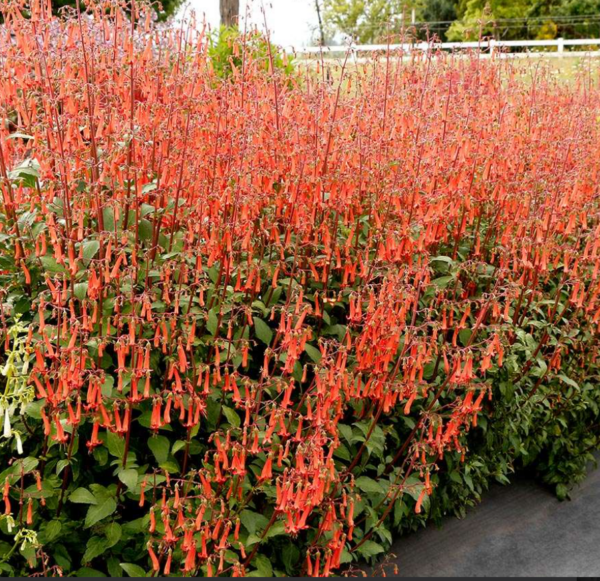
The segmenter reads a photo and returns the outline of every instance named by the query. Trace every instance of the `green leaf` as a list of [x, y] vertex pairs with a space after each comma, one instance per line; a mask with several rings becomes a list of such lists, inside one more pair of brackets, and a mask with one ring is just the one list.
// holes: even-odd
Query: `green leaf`
[[113, 432], [107, 431], [106, 435], [104, 439], [109, 452], [111, 455], [117, 458], [123, 458], [124, 454], [125, 446], [125, 440], [121, 437]]
[[186, 447], [186, 442], [182, 440], [177, 440], [173, 445], [172, 450], [172, 454], [175, 454]]
[[74, 296], [80, 300], [84, 300], [86, 298], [88, 290], [88, 284], [87, 282], [84, 282], [80, 283], [76, 283], [74, 286]]
[[148, 241], [152, 239], [153, 231], [153, 227], [151, 222], [147, 219], [143, 219], [139, 221], [138, 229], [139, 239], [143, 241]]
[[576, 389], [579, 389], [579, 386], [577, 382], [563, 374], [559, 374], [559, 378], [565, 383], [570, 386]]
[[257, 317], [253, 317], [254, 324], [256, 337], [268, 346], [271, 342], [273, 337], [273, 332], [265, 322], [261, 319]]
[[296, 563], [300, 560], [300, 551], [294, 544], [290, 542], [285, 545], [282, 552], [282, 558], [286, 571], [287, 575], [293, 575]]
[[120, 567], [131, 577], [146, 577], [146, 573], [144, 569], [136, 564], [130, 563], [120, 563]]
[[256, 534], [258, 530], [262, 531], [266, 527], [269, 522], [267, 518], [260, 514], [249, 510], [243, 510], [240, 515], [241, 522], [249, 533], [250, 534]]
[[447, 256], [445, 256], [439, 255], [441, 256], [437, 256], [430, 259], [430, 262], [439, 261], [444, 262], [450, 265], [454, 263], [453, 259]]
[[353, 433], [352, 435], [352, 429], [350, 426], [343, 424], [338, 424], [338, 428], [343, 437], [345, 438], [348, 443], [352, 442]]
[[[157, 189], [158, 186], [155, 180], [153, 182], [146, 184], [142, 187], [142, 194], [146, 194]], [[141, 211], [142, 215], [146, 215], [154, 210], [154, 206], [147, 204], [141, 204]]]
[[453, 280], [453, 276], [443, 276], [438, 278], [437, 278], [432, 281], [432, 284], [440, 288], [446, 288], [451, 281]]
[[62, 525], [60, 521], [56, 520], [50, 520], [46, 525], [43, 531], [43, 536], [42, 538], [43, 544], [49, 543], [55, 539], [59, 536], [62, 529]]
[[110, 232], [114, 231], [115, 227], [114, 209], [111, 207], [106, 207], [102, 209], [103, 216], [104, 230]]
[[98, 536], [94, 536], [89, 539], [86, 546], [86, 550], [82, 558], [82, 562], [87, 563], [91, 562], [94, 558], [99, 556], [105, 552], [108, 547], [108, 543], [107, 539]]
[[116, 522], [112, 522], [105, 527], [104, 533], [106, 537], [107, 543], [107, 549], [117, 544], [120, 539], [122, 534], [122, 530], [120, 525]]
[[26, 559], [28, 564], [30, 568], [36, 567], [37, 557], [37, 552], [35, 547], [29, 543], [25, 543], [20, 545], [19, 549], [19, 553]]
[[282, 521], [276, 521], [269, 529], [265, 535], [264, 539], [267, 539], [284, 534], [285, 534], [285, 523]]
[[117, 505], [113, 498], [105, 498], [102, 502], [89, 508], [85, 520], [85, 528], [89, 528], [98, 522], [114, 513], [116, 511]]
[[134, 469], [126, 469], [122, 470], [118, 473], [118, 477], [121, 482], [126, 485], [128, 489], [132, 490], [136, 487], [138, 479], [138, 472]]
[[361, 476], [355, 480], [356, 486], [362, 491], [366, 493], [371, 493], [384, 494], [385, 492], [384, 488], [379, 483], [374, 480], [370, 478], [365, 476]]
[[34, 188], [39, 177], [39, 163], [34, 159], [26, 159], [23, 163], [13, 170], [8, 173], [9, 179], [19, 182], [25, 187]]
[[65, 267], [57, 263], [56, 259], [52, 256], [41, 256], [40, 260], [45, 270], [51, 273], [65, 273], [66, 271]]
[[262, 539], [261, 538], [261, 537], [255, 534], [249, 534], [246, 540], [245, 545], [247, 547], [249, 547], [257, 543], [260, 543]]
[[463, 477], [465, 482], [468, 486], [471, 491], [474, 492], [475, 490], [472, 478], [469, 474], [465, 474]]
[[236, 411], [231, 408], [224, 406], [222, 409], [223, 413], [227, 419], [230, 425], [237, 428], [241, 425], [241, 421]]
[[257, 568], [257, 572], [259, 573], [261, 577], [273, 577], [273, 571], [271, 563], [269, 559], [265, 555], [259, 554], [254, 558], [254, 564]]
[[69, 496], [69, 500], [74, 503], [85, 504], [89, 504], [96, 505], [98, 502], [94, 495], [88, 490], [84, 488], [78, 488]]
[[83, 243], [83, 248], [82, 255], [84, 260], [88, 262], [98, 253], [100, 246], [99, 241], [95, 240], [90, 240]]
[[318, 364], [320, 361], [322, 357], [321, 351], [317, 348], [307, 343], [304, 349], [312, 361]]
[[471, 329], [464, 329], [459, 332], [459, 338], [463, 346], [467, 346], [469, 341], [472, 334], [472, 333]]
[[208, 316], [207, 325], [207, 329], [211, 335], [215, 336], [217, 329], [218, 321], [218, 317], [217, 313], [214, 309], [210, 309]]
[[83, 567], [76, 572], [74, 576], [79, 577], [106, 577], [106, 574], [102, 572], [92, 568], [87, 567]]
[[170, 445], [168, 438], [159, 435], [157, 436], [153, 436], [148, 439], [148, 446], [154, 455], [159, 465], [167, 461], [169, 455]]
[[118, 578], [122, 577], [122, 571], [119, 564], [119, 559], [112, 557], [107, 560], [107, 566], [108, 572], [110, 576]]
[[384, 548], [380, 545], [371, 540], [367, 540], [356, 550], [365, 558], [369, 558], [384, 552]]

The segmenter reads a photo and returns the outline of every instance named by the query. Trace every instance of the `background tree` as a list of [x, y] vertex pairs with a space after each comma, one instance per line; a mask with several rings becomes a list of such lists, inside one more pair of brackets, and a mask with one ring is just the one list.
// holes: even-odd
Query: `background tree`
[[544, 39], [560, 37], [569, 38], [592, 38], [600, 35], [600, 0], [552, 0], [540, 2], [532, 2], [528, 0], [461, 0], [456, 9], [458, 18], [446, 33], [449, 40], [476, 40], [480, 34], [500, 39]]
[[321, 46], [325, 45], [325, 34], [320, 4], [319, 0], [315, 0], [315, 6], [318, 22], [319, 44]]
[[431, 36], [435, 36], [444, 41], [448, 40], [446, 34], [451, 24], [457, 17], [457, 2], [454, 0], [428, 0], [423, 7], [420, 14], [423, 24], [418, 26], [421, 28], [420, 37]]
[[[329, 38], [341, 33], [360, 43], [371, 43], [385, 40], [388, 35], [408, 30], [422, 40], [436, 36], [445, 41], [477, 40], [480, 36], [507, 39], [595, 38], [600, 37], [600, 0], [372, 0], [323, 0], [325, 28]], [[412, 26], [413, 9], [416, 21]]]
[[332, 35], [339, 32], [350, 37], [358, 43], [366, 43], [375, 42], [385, 39], [388, 34], [399, 33], [402, 29], [403, 16], [410, 23], [413, 8], [420, 19], [422, 4], [421, 0], [324, 0], [324, 18], [325, 26]]
[[220, 0], [220, 11], [221, 25], [228, 26], [237, 26], [239, 21], [239, 0]]

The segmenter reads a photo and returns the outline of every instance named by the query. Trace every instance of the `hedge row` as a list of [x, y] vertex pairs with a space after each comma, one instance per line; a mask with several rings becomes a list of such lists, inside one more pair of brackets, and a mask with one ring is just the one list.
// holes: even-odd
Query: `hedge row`
[[3, 7], [0, 148], [0, 310], [2, 394], [0, 569], [4, 575], [289, 575], [329, 576], [354, 562], [384, 554], [395, 532], [408, 531], [449, 513], [464, 513], [493, 479], [505, 483], [512, 471], [529, 466], [563, 498], [580, 478], [599, 440], [598, 335], [600, 320], [599, 95], [591, 75], [561, 86], [536, 65], [523, 76], [512, 62], [439, 54], [400, 60], [383, 56], [359, 68], [346, 62], [330, 74], [320, 67], [292, 67], [268, 43], [250, 51], [243, 36], [230, 38], [229, 62], [215, 67], [210, 39], [200, 27], [155, 28], [148, 7], [136, 1], [125, 13], [115, 4], [93, 4], [85, 15], [57, 20], [42, 2], [25, 7], [13, 2]]

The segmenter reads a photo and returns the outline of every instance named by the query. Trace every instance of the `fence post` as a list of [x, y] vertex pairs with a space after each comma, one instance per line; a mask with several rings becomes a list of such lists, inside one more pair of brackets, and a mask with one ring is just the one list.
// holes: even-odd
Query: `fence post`
[[565, 38], [561, 37], [559, 38], [558, 39], [557, 50], [560, 54], [564, 53], [564, 39]]

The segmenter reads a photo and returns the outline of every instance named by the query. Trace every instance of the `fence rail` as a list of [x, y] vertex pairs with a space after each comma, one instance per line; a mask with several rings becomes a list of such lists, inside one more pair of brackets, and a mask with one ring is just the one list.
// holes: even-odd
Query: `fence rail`
[[589, 46], [600, 46], [600, 39], [567, 39], [560, 38], [549, 40], [498, 40], [492, 39], [473, 42], [419, 42], [395, 44], [349, 45], [304, 47], [296, 50], [296, 54], [300, 55], [345, 53], [349, 51], [354, 53], [387, 51], [408, 53], [412, 51], [451, 50], [476, 49], [492, 52], [497, 49], [512, 48], [556, 47], [558, 54], [568, 54], [564, 47]]

